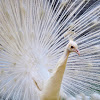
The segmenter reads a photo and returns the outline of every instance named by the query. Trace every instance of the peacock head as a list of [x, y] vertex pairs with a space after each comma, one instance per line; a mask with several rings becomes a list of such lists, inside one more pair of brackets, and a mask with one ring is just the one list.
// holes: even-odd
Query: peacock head
[[68, 44], [67, 45], [67, 50], [71, 53], [72, 52], [76, 52], [79, 56], [80, 54], [80, 52], [79, 52], [77, 43], [74, 41], [70, 40]]

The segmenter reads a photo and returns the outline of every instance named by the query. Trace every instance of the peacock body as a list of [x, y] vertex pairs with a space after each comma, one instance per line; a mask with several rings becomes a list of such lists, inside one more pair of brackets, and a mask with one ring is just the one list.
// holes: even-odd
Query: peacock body
[[75, 53], [70, 54], [67, 63], [62, 82], [60, 90], [62, 95], [67, 98], [65, 99], [72, 100], [100, 100], [100, 42], [100, 0], [96, 0], [90, 7], [91, 0], [0, 0], [0, 100], [40, 100], [40, 95], [46, 83], [50, 78], [55, 70], [60, 57], [61, 57], [68, 42], [70, 37], [77, 42], [80, 52], [81, 56], [77, 56]]

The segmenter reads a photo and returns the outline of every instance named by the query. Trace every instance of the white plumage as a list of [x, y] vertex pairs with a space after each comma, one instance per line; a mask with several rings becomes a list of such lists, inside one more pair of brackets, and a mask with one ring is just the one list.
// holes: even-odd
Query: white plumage
[[99, 93], [100, 95], [100, 0], [98, 0], [86, 10], [85, 7], [92, 1], [90, 0], [33, 0], [0, 0], [0, 100], [39, 100], [41, 92], [45, 85], [44, 85], [51, 76], [54, 71], [55, 71], [57, 62], [62, 55], [65, 47], [66, 47], [69, 38], [72, 37], [77, 43], [80, 50], [80, 57], [73, 53], [68, 57], [67, 66], [65, 70], [60, 90], [62, 95], [66, 97], [66, 99], [71, 100], [83, 98], [86, 98], [86, 100], [91, 99], [95, 100], [95, 97], [97, 94], [100, 99]]

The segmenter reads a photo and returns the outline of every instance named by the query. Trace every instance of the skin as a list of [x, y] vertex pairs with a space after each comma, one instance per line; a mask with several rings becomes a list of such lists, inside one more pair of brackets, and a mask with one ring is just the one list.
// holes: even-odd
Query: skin
[[59, 60], [57, 66], [56, 70], [55, 70], [50, 78], [47, 82], [47, 84], [46, 82], [42, 91], [41, 90], [40, 100], [60, 100], [60, 89], [63, 77], [67, 62], [68, 57], [71, 52], [75, 52], [79, 55], [81, 54], [79, 53], [77, 44], [73, 41], [70, 41], [67, 45], [63, 55], [62, 56]]

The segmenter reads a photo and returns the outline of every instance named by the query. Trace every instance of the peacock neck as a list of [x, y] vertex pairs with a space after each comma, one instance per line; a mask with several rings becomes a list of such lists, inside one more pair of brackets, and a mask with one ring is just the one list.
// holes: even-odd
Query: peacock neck
[[[47, 98], [45, 99], [40, 99], [43, 100], [59, 100], [59, 94], [62, 81], [64, 73], [66, 66], [67, 60], [69, 55], [69, 51], [67, 50], [66, 50], [63, 55], [59, 60], [57, 65], [56, 70], [55, 70], [50, 78], [44, 86], [44, 88], [42, 92], [42, 96], [45, 97]], [[48, 98], [50, 99], [47, 99]]]

